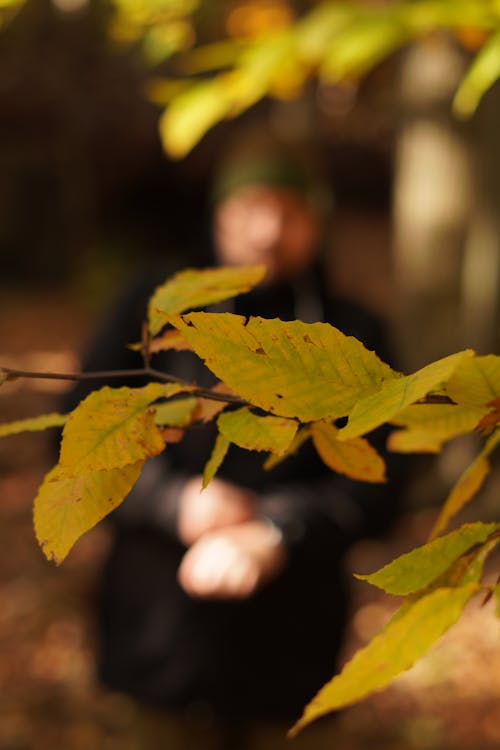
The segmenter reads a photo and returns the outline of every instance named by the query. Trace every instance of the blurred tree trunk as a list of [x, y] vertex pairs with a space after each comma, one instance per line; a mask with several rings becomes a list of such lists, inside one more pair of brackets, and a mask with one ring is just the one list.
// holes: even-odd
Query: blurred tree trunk
[[397, 307], [396, 338], [405, 370], [412, 370], [457, 349], [461, 340], [457, 325], [459, 317], [463, 253], [471, 203], [471, 162], [467, 133], [463, 125], [453, 121], [450, 109], [452, 96], [465, 65], [464, 55], [448, 37], [441, 36], [411, 47], [403, 60], [400, 83], [401, 121], [396, 141], [394, 195], [395, 271], [398, 298]]

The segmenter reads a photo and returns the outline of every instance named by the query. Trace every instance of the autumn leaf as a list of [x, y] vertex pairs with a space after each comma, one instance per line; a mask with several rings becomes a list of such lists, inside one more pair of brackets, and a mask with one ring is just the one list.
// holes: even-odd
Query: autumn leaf
[[203, 472], [202, 489], [205, 489], [216, 474], [226, 455], [230, 445], [230, 441], [222, 435], [218, 434], [211, 456], [206, 465]]
[[156, 426], [154, 411], [147, 409], [155, 400], [172, 395], [183, 390], [181, 386], [174, 384], [151, 383], [142, 388], [115, 388], [105, 387], [88, 395], [71, 414], [64, 428], [60, 456], [60, 465], [67, 475], [121, 468], [159, 453], [164, 449], [164, 443]]
[[493, 428], [497, 426], [500, 421], [500, 398], [496, 398], [487, 404], [492, 410], [483, 417], [477, 425], [477, 430], [485, 434], [490, 434]]
[[346, 415], [360, 398], [379, 389], [385, 380], [400, 376], [355, 338], [347, 336], [329, 324], [321, 323], [306, 324], [299, 321], [286, 322], [253, 317], [246, 321], [243, 317], [226, 313], [217, 314], [200, 312], [181, 316], [171, 316], [169, 320], [191, 344], [193, 348], [217, 377], [229, 386], [234, 393], [264, 410], [280, 416], [296, 418], [306, 422]]
[[381, 632], [364, 648], [360, 649], [339, 674], [323, 687], [306, 707], [302, 717], [290, 730], [290, 736], [294, 736], [302, 729], [316, 719], [332, 711], [348, 706], [385, 687], [398, 675], [412, 666], [458, 619], [468, 601], [478, 589], [478, 585], [473, 583], [459, 588], [440, 588], [410, 604], [406, 603]]
[[420, 404], [407, 407], [393, 419], [392, 423], [403, 426], [407, 429], [393, 431], [388, 439], [387, 445], [389, 450], [403, 453], [420, 452], [438, 453], [442, 447], [443, 443], [453, 438], [470, 432], [479, 426], [481, 420], [487, 412], [486, 407], [472, 407], [450, 404]]
[[149, 328], [152, 335], [156, 335], [168, 321], [168, 314], [183, 312], [190, 309], [202, 307], [228, 299], [250, 290], [264, 278], [267, 269], [263, 264], [253, 266], [228, 267], [201, 269], [186, 269], [176, 274], [155, 290], [149, 302], [148, 309]]
[[156, 425], [161, 426], [166, 425], [172, 427], [185, 427], [193, 421], [193, 416], [198, 404], [198, 399], [194, 397], [188, 397], [186, 398], [176, 399], [155, 405], [155, 414], [154, 418]]
[[[193, 415], [193, 421], [210, 422], [222, 411], [226, 408], [227, 404], [226, 401], [202, 397], [197, 400], [197, 406]], [[218, 383], [210, 389], [214, 394], [227, 395], [233, 395], [228, 387], [222, 383]]]
[[298, 424], [292, 420], [271, 416], [259, 416], [254, 414], [247, 408], [242, 408], [235, 411], [227, 412], [219, 416], [217, 422], [220, 433], [228, 440], [245, 449], [250, 450], [265, 451], [281, 455], [288, 449], [297, 431]]
[[309, 426], [305, 426], [298, 429], [292, 441], [285, 452], [279, 455], [275, 454], [271, 454], [264, 463], [263, 468], [267, 471], [271, 470], [281, 463], [284, 460], [296, 454], [302, 445], [310, 438], [311, 434]]
[[164, 332], [159, 336], [151, 340], [149, 347], [150, 354], [156, 353], [169, 350], [180, 351], [190, 350], [191, 348], [184, 338], [175, 330], [169, 330]]
[[40, 487], [34, 502], [34, 526], [37, 539], [46, 557], [58, 563], [62, 562], [78, 539], [119, 505], [135, 483], [141, 471], [143, 461], [138, 462], [121, 468], [83, 473], [78, 476], [67, 476], [58, 465], [48, 473]]
[[311, 425], [311, 432], [314, 444], [318, 453], [326, 465], [335, 471], [354, 479], [368, 482], [377, 483], [385, 481], [385, 462], [368, 441], [360, 437], [349, 441], [339, 441], [337, 438], [339, 430], [334, 425], [324, 422], [317, 422]]
[[345, 440], [365, 434], [384, 423], [393, 419], [398, 413], [447, 381], [460, 363], [474, 354], [470, 349], [449, 356], [432, 363], [410, 375], [384, 383], [379, 391], [365, 396], [358, 400], [351, 413], [347, 425], [339, 432], [339, 439]]
[[483, 407], [500, 396], [500, 356], [492, 355], [486, 355], [472, 358], [462, 361], [448, 380], [445, 389], [449, 397], [458, 404], [471, 407]]
[[44, 430], [48, 428], [62, 426], [66, 423], [69, 415], [57, 413], [50, 413], [31, 418], [0, 424], [0, 437], [12, 435], [27, 431], [31, 432]]
[[431, 539], [438, 535], [446, 528], [451, 518], [459, 512], [479, 490], [490, 470], [489, 456], [496, 447], [500, 441], [500, 430], [498, 430], [490, 436], [482, 450], [469, 467], [463, 473], [451, 491], [435, 523], [430, 536]]
[[485, 542], [489, 536], [500, 528], [500, 524], [494, 523], [486, 524], [478, 522], [464, 525], [460, 528], [415, 549], [399, 557], [375, 573], [364, 575], [357, 574], [356, 577], [378, 587], [390, 594], [404, 596], [414, 593], [428, 586], [446, 571], [454, 562], [475, 545]]

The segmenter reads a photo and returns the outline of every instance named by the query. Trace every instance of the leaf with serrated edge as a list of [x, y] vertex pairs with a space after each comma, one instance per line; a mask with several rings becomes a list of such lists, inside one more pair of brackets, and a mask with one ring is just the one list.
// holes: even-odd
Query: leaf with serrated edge
[[334, 425], [324, 422], [316, 422], [311, 427], [311, 432], [314, 444], [318, 453], [325, 464], [335, 471], [356, 480], [376, 483], [385, 482], [385, 462], [368, 441], [360, 437], [349, 441], [338, 441], [337, 436], [339, 431]]
[[32, 432], [41, 431], [53, 427], [63, 426], [66, 422], [69, 415], [57, 413], [50, 413], [36, 417], [0, 424], [0, 437], [3, 437], [16, 434], [27, 431]]
[[480, 489], [491, 468], [488, 457], [500, 441], [500, 430], [496, 430], [487, 441], [481, 452], [463, 473], [451, 491], [443, 506], [431, 532], [430, 539], [434, 538], [444, 530], [452, 517], [456, 515], [470, 500]]
[[476, 583], [458, 588], [440, 588], [419, 599], [410, 606], [403, 604], [401, 616], [395, 616], [381, 632], [365, 647], [357, 652], [351, 661], [346, 664], [342, 672], [325, 685], [306, 707], [303, 715], [290, 731], [290, 736], [294, 736], [304, 727], [321, 716], [359, 701], [371, 694], [385, 688], [396, 676], [410, 668], [457, 621], [469, 599], [479, 589]]
[[201, 269], [186, 269], [176, 274], [155, 290], [149, 302], [148, 310], [150, 331], [154, 335], [158, 333], [167, 322], [167, 315], [201, 307], [223, 301], [248, 291], [258, 284], [265, 277], [266, 269], [264, 265], [251, 266], [228, 267]]
[[243, 317], [226, 313], [192, 313], [185, 316], [171, 316], [169, 320], [191, 344], [193, 348], [217, 377], [229, 386], [234, 393], [266, 411], [285, 417], [296, 417], [305, 422], [345, 416], [362, 396], [377, 391], [385, 380], [400, 376], [353, 337], [346, 336], [334, 327], [324, 323], [305, 324], [300, 321], [285, 322], [277, 319], [250, 318], [247, 323]]
[[391, 421], [406, 428], [392, 432], [388, 439], [387, 446], [389, 450], [402, 453], [423, 452], [438, 453], [444, 442], [456, 437], [473, 431], [488, 412], [488, 408], [480, 407], [471, 407], [449, 404], [420, 404], [410, 406], [400, 413]]
[[366, 575], [355, 575], [359, 579], [364, 580], [390, 594], [404, 596], [414, 593], [427, 587], [447, 570], [454, 562], [475, 545], [486, 541], [488, 537], [500, 528], [500, 524], [492, 523], [486, 524], [478, 523], [467, 524], [445, 536], [440, 537], [401, 556], [374, 573]]
[[475, 407], [483, 407], [500, 396], [500, 356], [492, 355], [485, 355], [463, 361], [449, 379], [445, 389], [448, 396], [455, 402], [464, 406]]
[[217, 472], [221, 465], [226, 455], [230, 445], [230, 442], [223, 435], [218, 434], [211, 456], [204, 468], [202, 484], [202, 489], [206, 488]]
[[58, 563], [62, 562], [78, 539], [119, 505], [130, 491], [139, 476], [144, 461], [140, 461], [135, 464], [118, 469], [85, 473], [75, 477], [66, 476], [58, 465], [48, 473], [40, 487], [34, 502], [34, 526], [37, 539], [46, 557]]
[[245, 449], [250, 450], [265, 451], [281, 455], [287, 450], [295, 436], [298, 426], [295, 421], [272, 416], [259, 416], [254, 414], [247, 408], [242, 408], [235, 411], [227, 412], [219, 416], [217, 422], [220, 433], [228, 440]]
[[437, 361], [408, 376], [385, 383], [378, 392], [362, 397], [354, 407], [350, 415], [347, 425], [339, 431], [339, 439], [345, 440], [365, 434], [384, 423], [392, 420], [398, 413], [447, 381], [453, 372], [463, 360], [474, 355], [471, 350], [465, 350]]
[[151, 383], [142, 388], [115, 388], [105, 387], [88, 395], [71, 414], [64, 429], [59, 463], [66, 473], [74, 475], [87, 472], [120, 468], [160, 453], [165, 446], [154, 420], [154, 412], [147, 408], [157, 399], [173, 395], [184, 390], [182, 386], [175, 384]]

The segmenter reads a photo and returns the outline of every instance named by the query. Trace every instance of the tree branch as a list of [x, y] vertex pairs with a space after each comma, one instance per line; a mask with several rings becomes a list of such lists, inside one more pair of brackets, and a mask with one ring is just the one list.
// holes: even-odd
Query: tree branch
[[149, 366], [137, 369], [125, 370], [96, 371], [92, 372], [66, 373], [21, 370], [0, 366], [0, 375], [5, 374], [8, 380], [19, 378], [44, 379], [76, 381], [104, 381], [116, 379], [125, 379], [137, 377], [149, 377], [167, 383], [177, 383], [190, 389], [191, 395], [222, 402], [244, 406], [250, 405], [248, 401], [232, 394], [226, 394], [197, 386], [190, 383], [169, 373], [157, 370]]

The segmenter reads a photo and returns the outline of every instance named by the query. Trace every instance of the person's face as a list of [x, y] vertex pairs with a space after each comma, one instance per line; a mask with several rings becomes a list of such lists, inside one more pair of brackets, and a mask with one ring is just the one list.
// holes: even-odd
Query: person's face
[[244, 186], [221, 201], [215, 209], [214, 222], [214, 235], [217, 258], [224, 265], [265, 264], [268, 270], [268, 279], [294, 279], [310, 265], [315, 256], [318, 236], [318, 221], [305, 201], [297, 194], [285, 188], [261, 185]]

